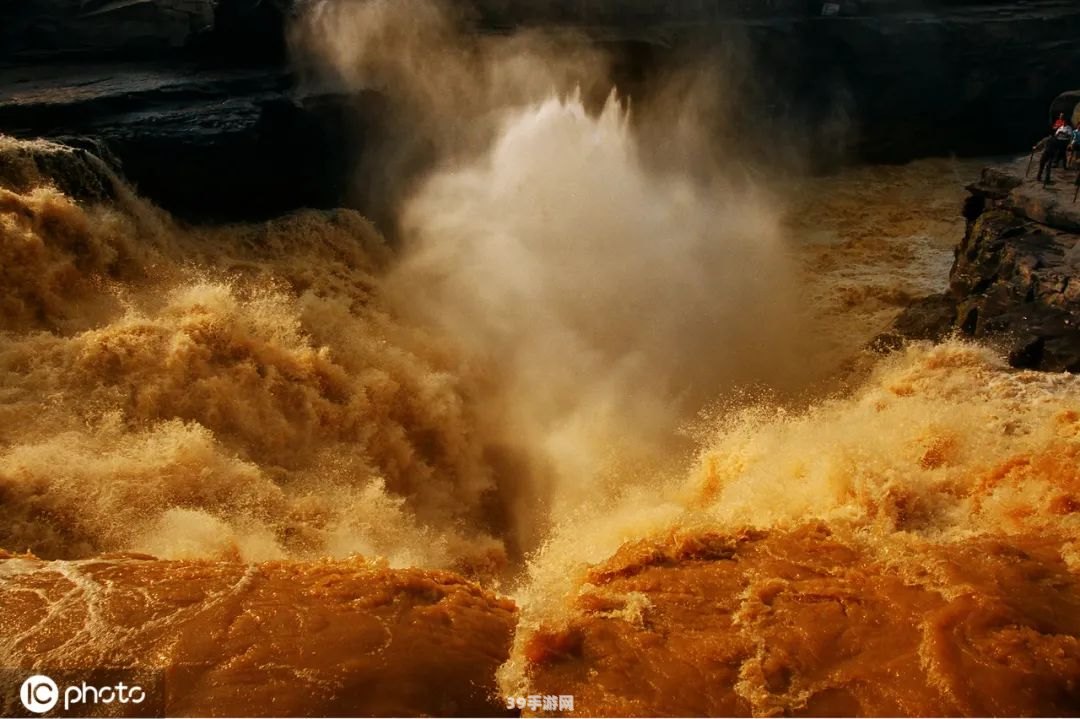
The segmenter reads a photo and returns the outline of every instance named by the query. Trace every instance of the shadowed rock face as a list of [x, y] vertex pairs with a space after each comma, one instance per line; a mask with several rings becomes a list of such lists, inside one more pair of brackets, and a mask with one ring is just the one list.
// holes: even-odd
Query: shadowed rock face
[[[740, 58], [724, 71], [739, 89], [732, 126], [751, 157], [784, 162], [789, 149], [770, 154], [775, 136], [795, 141], [818, 163], [827, 165], [853, 157], [892, 162], [935, 153], [990, 154], [1023, 148], [1044, 129], [1040, 108], [1076, 81], [1071, 72], [1080, 62], [1080, 6], [1064, 0], [983, 3], [846, 0], [835, 17], [822, 17], [820, 4], [806, 0], [667, 3], [513, 3], [488, 1], [463, 4], [467, 26], [480, 33], [506, 32], [520, 26], [571, 26], [613, 51], [619, 84], [631, 93], [690, 56]], [[163, 0], [82, 4], [70, 0], [30, 0], [0, 7], [0, 54], [18, 62], [0, 73], [0, 131], [22, 137], [90, 136], [104, 140], [122, 162], [124, 172], [149, 198], [190, 219], [260, 219], [302, 207], [353, 206], [375, 217], [387, 208], [367, 206], [360, 187], [382, 183], [385, 178], [356, 176], [363, 159], [396, 125], [380, 96], [295, 98], [293, 78], [283, 69], [285, 28], [294, 9], [292, 2], [233, 0], [217, 3], [209, 20], [202, 0]], [[132, 61], [122, 65], [87, 65], [104, 59]], [[56, 65], [75, 53], [78, 66]], [[52, 64], [42, 69], [25, 66], [43, 59]]]
[[977, 337], [1001, 336], [1008, 345], [1010, 362], [1015, 366], [1057, 371], [1080, 372], [1080, 287], [1076, 286], [1080, 266], [1075, 261], [1078, 235], [1028, 223], [1006, 210], [993, 210], [980, 216], [961, 245], [951, 277], [951, 292], [957, 300], [957, 319], [963, 330]]
[[[651, 68], [691, 48], [739, 47], [748, 50], [746, 67], [729, 69], [729, 75], [745, 75], [747, 115], [759, 124], [774, 117], [783, 121], [789, 136], [821, 123], [844, 127], [844, 153], [873, 161], [901, 161], [932, 154], [988, 155], [1019, 149], [1038, 138], [1044, 128], [1042, 111], [1061, 91], [1075, 85], [1072, 68], [1080, 64], [1080, 6], [1065, 0], [970, 2], [942, 0], [866, 0], [837, 2], [838, 16], [822, 16], [823, 2], [808, 0], [773, 0], [769, 2], [718, 0], [714, 2], [658, 3], [575, 3], [503, 4], [503, 12], [491, 11], [498, 24], [512, 25], [514, 13], [529, 13], [526, 20], [584, 26], [613, 45], [633, 39], [652, 48], [647, 60]], [[499, 6], [499, 2], [479, 3], [483, 7]], [[815, 158], [825, 163], [836, 157]]]
[[899, 337], [914, 339], [939, 339], [954, 330], [968, 336], [990, 340], [1003, 348], [1013, 366], [1059, 372], [1080, 372], [1080, 214], [1080, 206], [1072, 203], [1075, 173], [1053, 172], [1056, 182], [1046, 187], [1026, 176], [1028, 157], [1011, 164], [985, 169], [979, 182], [969, 188], [972, 194], [964, 209], [968, 222], [966, 234], [956, 249], [956, 257], [949, 279], [949, 293], [923, 299], [904, 312], [895, 323], [887, 344]]
[[13, 55], [45, 56], [83, 52], [115, 52], [158, 53], [185, 47], [197, 33], [209, 31], [214, 21], [214, 0], [33, 0], [28, 2], [6, 3], [0, 14], [0, 51]]
[[563, 625], [546, 627], [529, 637], [525, 650], [530, 687], [540, 694], [574, 694], [576, 714], [602, 716], [718, 716], [733, 715], [864, 716], [1073, 715], [1080, 709], [1080, 579], [1062, 562], [1062, 540], [1037, 537], [991, 538], [953, 546], [917, 543], [876, 553], [853, 538], [836, 535], [819, 525], [791, 531], [679, 536], [665, 542], [628, 545], [609, 561], [594, 568]]
[[363, 154], [364, 119], [380, 108], [377, 98], [362, 95], [352, 98], [328, 96], [293, 99], [288, 96], [291, 79], [280, 70], [263, 68], [206, 69], [191, 63], [140, 65], [92, 64], [46, 65], [30, 68], [0, 68], [0, 85], [8, 94], [0, 103], [0, 132], [20, 137], [48, 137], [71, 145], [92, 142], [114, 157], [119, 170], [142, 194], [188, 220], [222, 220], [272, 217], [300, 207], [329, 208], [345, 205], [353, 159]]
[[189, 53], [213, 58], [260, 62], [281, 59], [284, 51], [281, 33], [289, 1], [261, 0], [26, 0], [0, 5], [0, 60], [8, 57], [29, 60], [51, 60], [64, 57], [155, 59]]
[[[2, 715], [19, 715], [18, 686], [32, 671], [81, 683], [88, 672], [144, 682], [149, 694], [146, 708], [170, 716], [304, 715], [309, 716], [485, 716], [499, 713], [493, 672], [506, 658], [515, 619], [515, 606], [449, 573], [391, 569], [359, 560], [251, 565], [207, 562], [172, 562], [129, 556], [73, 562], [45, 562], [29, 557], [0, 555], [0, 603], [5, 609], [0, 631], [0, 654], [5, 668]], [[86, 714], [85, 706], [71, 714]]]

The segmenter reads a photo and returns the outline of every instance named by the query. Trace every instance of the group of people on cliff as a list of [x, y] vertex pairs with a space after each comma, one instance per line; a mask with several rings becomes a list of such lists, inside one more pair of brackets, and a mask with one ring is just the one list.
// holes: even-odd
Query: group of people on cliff
[[1080, 166], [1080, 124], [1075, 128], [1070, 124], [1062, 111], [1052, 124], [1049, 135], [1042, 140], [1034, 147], [1033, 151], [1041, 150], [1037, 179], [1045, 185], [1052, 183], [1051, 170], [1055, 167], [1060, 165], [1067, 169]]

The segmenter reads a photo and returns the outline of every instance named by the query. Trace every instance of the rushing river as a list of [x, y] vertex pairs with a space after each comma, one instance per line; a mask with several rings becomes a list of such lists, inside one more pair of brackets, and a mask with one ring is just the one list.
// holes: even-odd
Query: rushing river
[[[1023, 713], [1077, 707], [1080, 549], [1080, 382], [1073, 376], [1015, 372], [989, 350], [954, 340], [878, 356], [865, 348], [910, 300], [945, 288], [954, 245], [965, 231], [959, 206], [980, 162], [939, 159], [892, 167], [858, 167], [825, 177], [766, 183], [737, 167], [684, 176], [643, 149], [628, 110], [615, 97], [595, 112], [572, 93], [502, 110], [481, 150], [448, 153], [400, 207], [401, 241], [391, 249], [367, 220], [353, 211], [303, 212], [260, 225], [184, 227], [121, 184], [116, 201], [93, 204], [64, 195], [22, 154], [24, 187], [0, 190], [0, 548], [36, 557], [5, 560], [0, 595], [14, 611], [0, 624], [0, 662], [9, 667], [92, 665], [114, 655], [125, 666], [158, 669], [233, 650], [229, 630], [252, 601], [289, 609], [292, 624], [250, 624], [272, 649], [243, 649], [251, 676], [222, 663], [216, 687], [281, 670], [342, 703], [315, 706], [349, 713], [349, 691], [318, 683], [323, 672], [369, 655], [404, 677], [417, 657], [390, 640], [427, 623], [470, 631], [470, 657], [510, 696], [573, 690], [583, 713]], [[327, 607], [377, 586], [381, 597], [365, 605], [383, 623], [347, 635], [357, 642], [304, 653], [295, 626], [334, 626]], [[397, 597], [450, 597], [445, 614], [392, 624]], [[285, 712], [298, 685], [274, 679], [214, 707], [240, 713], [272, 687]], [[217, 696], [194, 677], [173, 710], [206, 713], [193, 696]], [[402, 695], [371, 710], [409, 714], [412, 685], [401, 678]], [[360, 588], [340, 589], [353, 572], [375, 572]], [[222, 644], [191, 646], [176, 637], [218, 636]], [[15, 158], [26, 145], [0, 138], [0, 150]], [[479, 582], [468, 586], [436, 570], [450, 570]], [[476, 689], [469, 712], [492, 698]], [[652, 678], [642, 683], [628, 656]]]

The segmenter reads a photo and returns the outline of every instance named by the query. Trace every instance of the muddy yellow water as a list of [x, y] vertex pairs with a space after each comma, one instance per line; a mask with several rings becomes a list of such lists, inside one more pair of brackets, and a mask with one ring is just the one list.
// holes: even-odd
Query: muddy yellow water
[[564, 621], [534, 634], [525, 646], [531, 685], [539, 691], [573, 692], [582, 715], [800, 715], [804, 716], [1055, 715], [1075, 713], [1080, 669], [1080, 581], [1061, 558], [1062, 541], [1039, 536], [979, 537], [954, 545], [908, 539], [888, 549], [817, 523], [786, 530], [677, 535], [661, 542], [630, 545], [588, 574], [588, 585], [576, 598]]
[[0, 544], [11, 553], [0, 560], [0, 665], [23, 673], [119, 668], [159, 673], [171, 714], [498, 714], [509, 697], [571, 696], [578, 715], [1080, 714], [1080, 380], [1011, 370], [989, 350], [953, 340], [880, 357], [861, 350], [910, 299], [943, 287], [961, 222], [962, 183], [978, 164], [939, 160], [898, 168], [866, 168], [780, 190], [730, 183], [705, 188], [649, 170], [616, 103], [593, 115], [572, 98], [552, 99], [509, 116], [489, 153], [435, 173], [406, 204], [402, 246], [392, 248], [354, 211], [304, 212], [261, 225], [185, 228], [120, 184], [115, 202], [81, 202], [55, 189], [11, 139], [0, 142], [23, 179], [0, 188]]
[[[137, 556], [105, 557], [91, 560], [44, 562], [32, 558], [8, 556], [0, 559], [0, 599], [5, 611], [1, 626], [6, 649], [18, 648], [18, 663], [72, 676], [106, 667], [123, 668], [128, 685], [142, 679], [151, 697], [139, 707], [101, 706], [76, 708], [70, 715], [117, 715], [117, 709], [149, 709], [149, 716], [225, 716], [268, 715], [296, 716], [413, 715], [460, 716], [488, 714], [495, 671], [506, 655], [515, 620], [514, 604], [446, 572], [395, 570], [361, 560], [253, 564], [163, 560]], [[18, 704], [18, 683], [5, 682], [2, 706], [7, 716], [26, 713]], [[13, 678], [10, 654], [4, 680]]]

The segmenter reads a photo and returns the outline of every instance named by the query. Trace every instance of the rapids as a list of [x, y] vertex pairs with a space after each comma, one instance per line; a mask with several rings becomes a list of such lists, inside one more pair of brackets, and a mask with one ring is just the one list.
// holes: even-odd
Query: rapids
[[[911, 299], [939, 289], [962, 231], [962, 186], [978, 164], [947, 160], [850, 170], [830, 178], [766, 181], [751, 168], [702, 161], [708, 172], [681, 172], [672, 158], [691, 158], [701, 119], [688, 109], [660, 154], [646, 140], [657, 109], [630, 110], [615, 94], [597, 109], [573, 92], [550, 92], [544, 75], [508, 101], [500, 89], [528, 68], [494, 46], [471, 114], [442, 138], [435, 167], [408, 188], [395, 247], [356, 211], [302, 212], [257, 225], [186, 227], [151, 205], [99, 163], [93, 171], [108, 191], [80, 197], [63, 165], [33, 159], [62, 147], [0, 139], [0, 549], [0, 597], [0, 665], [71, 671], [101, 662], [132, 670], [172, 672], [166, 709], [173, 712], [304, 713], [313, 686], [326, 713], [500, 713], [506, 695], [575, 694], [577, 714], [856, 713], [1075, 713], [1079, 703], [1080, 379], [1011, 370], [988, 349], [952, 340], [880, 356], [863, 349]], [[430, 80], [408, 98], [419, 127], [433, 127], [447, 100]], [[427, 692], [419, 680], [439, 662], [462, 663], [458, 679]], [[477, 54], [457, 48], [464, 70], [397, 55], [464, 84]], [[365, 55], [364, 68], [360, 82], [387, 69]], [[309, 625], [336, 637], [329, 643], [302, 631]], [[330, 44], [331, 63], [355, 48]], [[414, 70], [401, 62], [388, 77], [400, 80]], [[387, 681], [386, 702], [366, 702]], [[434, 19], [442, 44], [458, 43]]]
[[[773, 229], [788, 237], [788, 279], [813, 297], [831, 371], [847, 379], [814, 385], [795, 400], [748, 390], [720, 397], [672, 431], [697, 449], [653, 476], [622, 456], [595, 455], [593, 482], [545, 485], [550, 513], [530, 537], [514, 526], [514, 504], [537, 489], [518, 485], [542, 476], [535, 466], [566, 447], [505, 430], [521, 420], [504, 403], [536, 401], [521, 388], [516, 364], [555, 340], [543, 325], [535, 348], [512, 322], [498, 320], [460, 336], [448, 330], [468, 324], [452, 313], [435, 322], [428, 301], [447, 302], [442, 284], [419, 305], [403, 307], [407, 277], [440, 265], [428, 253], [451, 250], [486, 256], [487, 247], [425, 248], [410, 263], [398, 264], [373, 228], [353, 212], [302, 213], [260, 226], [183, 228], [118, 183], [115, 202], [77, 201], [50, 186], [49, 177], [2, 193], [4, 269], [0, 478], [3, 546], [47, 559], [103, 561], [112, 578], [95, 590], [93, 579], [49, 613], [80, 612], [101, 602], [127, 602], [115, 588], [193, 574], [188, 585], [211, 597], [217, 572], [236, 573], [243, 563], [288, 558], [294, 585], [321, 584], [319, 557], [383, 556], [391, 567], [453, 568], [512, 593], [521, 611], [513, 652], [498, 674], [502, 692], [576, 691], [581, 713], [771, 712], [780, 708], [871, 713], [1064, 711], [1078, 663], [1077, 627], [1058, 621], [1074, 611], [1080, 493], [1080, 385], [1074, 377], [1012, 371], [988, 350], [954, 341], [877, 358], [860, 349], [906, 299], [934, 287], [922, 268], [944, 268], [957, 230], [955, 173], [975, 167], [935, 161], [810, 182]], [[633, 632], [683, 632], [671, 597], [721, 592], [736, 586], [716, 621], [690, 636], [717, 646], [694, 645], [687, 656], [723, 656], [728, 693], [679, 704], [686, 692], [654, 682], [646, 695], [605, 677], [603, 666], [629, 650]], [[807, 591], [866, 607], [861, 623], [911, 602], [896, 636], [923, 636], [895, 659], [921, 668], [901, 687], [873, 671], [886, 632], [849, 626], [849, 671], [798, 641], [785, 650], [770, 626], [855, 622], [822, 616], [803, 602]], [[1020, 686], [1036, 671], [1049, 689], [985, 702], [954, 657], [968, 651], [940, 639], [942, 622], [973, 622], [985, 610], [1029, 634], [965, 639], [1027, 658], [985, 681]], [[1, 647], [6, 665], [71, 662], [103, 649], [98, 635], [77, 633], [48, 655], [35, 650], [50, 629], [8, 621]], [[214, 600], [191, 616], [158, 609], [159, 643], [215, 630]], [[4, 582], [14, 608], [24, 604], [22, 582], [60, 581], [71, 572], [10, 558]], [[558, 125], [614, 122], [558, 102], [537, 109]], [[763, 618], [750, 601], [763, 592], [794, 592], [790, 613]], [[684, 547], [716, 543], [748, 558], [737, 572]], [[135, 652], [126, 666], [148, 669], [196, 661], [185, 648], [156, 664]], [[648, 583], [619, 568], [651, 541]], [[491, 642], [478, 636], [462, 650], [505, 656], [493, 618]], [[841, 588], [801, 589], [807, 577], [842, 572]], [[972, 552], [996, 557], [974, 578], [958, 570]], [[190, 564], [107, 559], [113, 552], [136, 552]], [[140, 632], [125, 610], [94, 620]], [[573, 252], [561, 255], [561, 283], [573, 281]], [[1059, 609], [1031, 604], [1052, 586]], [[614, 437], [621, 414], [613, 411], [599, 427]], [[762, 551], [789, 563], [754, 569]], [[174, 692], [174, 707], [210, 705]], [[401, 699], [410, 711], [423, 709], [422, 693]], [[492, 237], [522, 236], [519, 229], [496, 226]], [[394, 672], [409, 672], [410, 657], [400, 656]], [[495, 275], [491, 291], [514, 292]], [[586, 269], [602, 259], [582, 250]], [[483, 683], [496, 693], [491, 664]], [[550, 479], [572, 469], [545, 467]], [[471, 309], [458, 294], [454, 313]]]
[[499, 508], [484, 505], [494, 485], [493, 471], [475, 431], [470, 399], [483, 383], [444, 341], [395, 322], [380, 306], [375, 288], [388, 252], [371, 226], [354, 212], [302, 213], [260, 226], [187, 231], [124, 189], [118, 204], [84, 206], [46, 185], [21, 194], [2, 189], [3, 333], [0, 337], [0, 495], [4, 497], [0, 544], [47, 558], [76, 559], [114, 551], [141, 551], [168, 558], [232, 558], [244, 560], [373, 554], [387, 557], [397, 566], [447, 566], [464, 560], [484, 566], [502, 561], [496, 541], [483, 531]]

